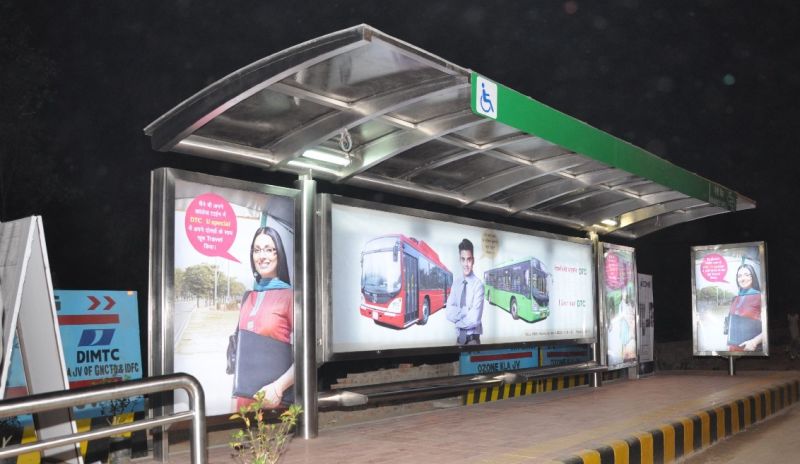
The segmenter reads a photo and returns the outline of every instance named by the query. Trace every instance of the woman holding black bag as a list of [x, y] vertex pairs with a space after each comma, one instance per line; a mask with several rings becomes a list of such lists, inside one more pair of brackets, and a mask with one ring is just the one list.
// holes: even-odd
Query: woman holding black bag
[[255, 233], [250, 249], [250, 261], [255, 281], [253, 290], [246, 293], [242, 299], [237, 330], [232, 338], [234, 377], [233, 396], [236, 410], [253, 401], [253, 396], [259, 391], [265, 392], [264, 407], [276, 407], [292, 403], [295, 399], [293, 386], [295, 381], [292, 344], [293, 322], [293, 296], [283, 242], [276, 230], [270, 227], [260, 227]]
[[736, 274], [737, 284], [739, 291], [732, 301], [726, 325], [728, 337], [728, 345], [729, 351], [755, 351], [763, 341], [761, 314], [761, 291], [758, 278], [753, 266], [744, 262], [739, 267]]

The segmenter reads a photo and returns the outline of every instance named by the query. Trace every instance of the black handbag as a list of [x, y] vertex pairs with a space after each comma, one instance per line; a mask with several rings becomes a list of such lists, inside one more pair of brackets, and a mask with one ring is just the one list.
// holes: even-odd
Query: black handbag
[[231, 375], [235, 373], [236, 360], [236, 356], [239, 330], [237, 326], [237, 328], [233, 334], [229, 336], [229, 341], [226, 354], [227, 358], [226, 369], [226, 374]]
[[[239, 332], [238, 321], [237, 317], [237, 326], [233, 334], [229, 336], [229, 341], [226, 353], [226, 374], [231, 375], [235, 373], [237, 347], [238, 343], [238, 334]], [[243, 295], [240, 306], [244, 303], [251, 292], [247, 290]]]
[[730, 318], [729, 330], [727, 343], [730, 345], [739, 345], [753, 338], [754, 338], [762, 332], [762, 323], [760, 319], [753, 319], [733, 314]]
[[[275, 381], [291, 367], [294, 361], [292, 344], [279, 341], [267, 336], [260, 335], [247, 330], [242, 329], [237, 331], [237, 343], [238, 351], [235, 357], [235, 372], [233, 386], [233, 396], [246, 398], [250, 398], [263, 387]], [[283, 395], [282, 402], [286, 404], [294, 402], [294, 388], [288, 388]]]

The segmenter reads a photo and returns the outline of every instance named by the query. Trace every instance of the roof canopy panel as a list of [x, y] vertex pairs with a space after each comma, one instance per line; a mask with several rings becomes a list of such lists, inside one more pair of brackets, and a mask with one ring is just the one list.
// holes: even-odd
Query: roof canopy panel
[[[186, 100], [145, 128], [156, 150], [179, 152], [301, 174], [311, 171], [316, 178], [421, 198], [450, 205], [561, 225], [575, 229], [635, 238], [671, 225], [721, 213], [756, 207], [752, 200], [676, 166], [656, 156], [505, 87], [363, 24], [306, 42], [263, 59], [230, 74]], [[477, 107], [487, 95], [484, 84], [496, 85], [493, 114], [486, 115]]]

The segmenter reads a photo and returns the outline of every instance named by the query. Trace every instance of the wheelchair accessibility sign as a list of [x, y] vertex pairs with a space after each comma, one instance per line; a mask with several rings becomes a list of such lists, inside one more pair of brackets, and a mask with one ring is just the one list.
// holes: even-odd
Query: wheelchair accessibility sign
[[477, 113], [484, 115], [493, 119], [497, 119], [497, 84], [486, 79], [480, 76], [476, 75], [476, 83], [474, 95], [475, 101], [474, 107]]

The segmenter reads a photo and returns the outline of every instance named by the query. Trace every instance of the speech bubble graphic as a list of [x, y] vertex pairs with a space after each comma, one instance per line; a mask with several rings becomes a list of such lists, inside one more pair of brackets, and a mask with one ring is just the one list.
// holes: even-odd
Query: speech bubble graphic
[[237, 232], [237, 218], [230, 204], [225, 198], [213, 193], [205, 193], [194, 198], [187, 209], [185, 216], [185, 229], [187, 237], [194, 248], [203, 255], [214, 257], [219, 256], [238, 263], [241, 262], [228, 252], [229, 248], [233, 245]]
[[705, 255], [700, 264], [700, 271], [705, 280], [709, 282], [726, 282], [724, 279], [728, 270], [728, 266], [727, 262], [723, 256], [716, 253]]
[[606, 256], [605, 268], [606, 280], [606, 287], [615, 291], [625, 285], [624, 278], [624, 271], [620, 273], [620, 260], [616, 253], [610, 251]]

